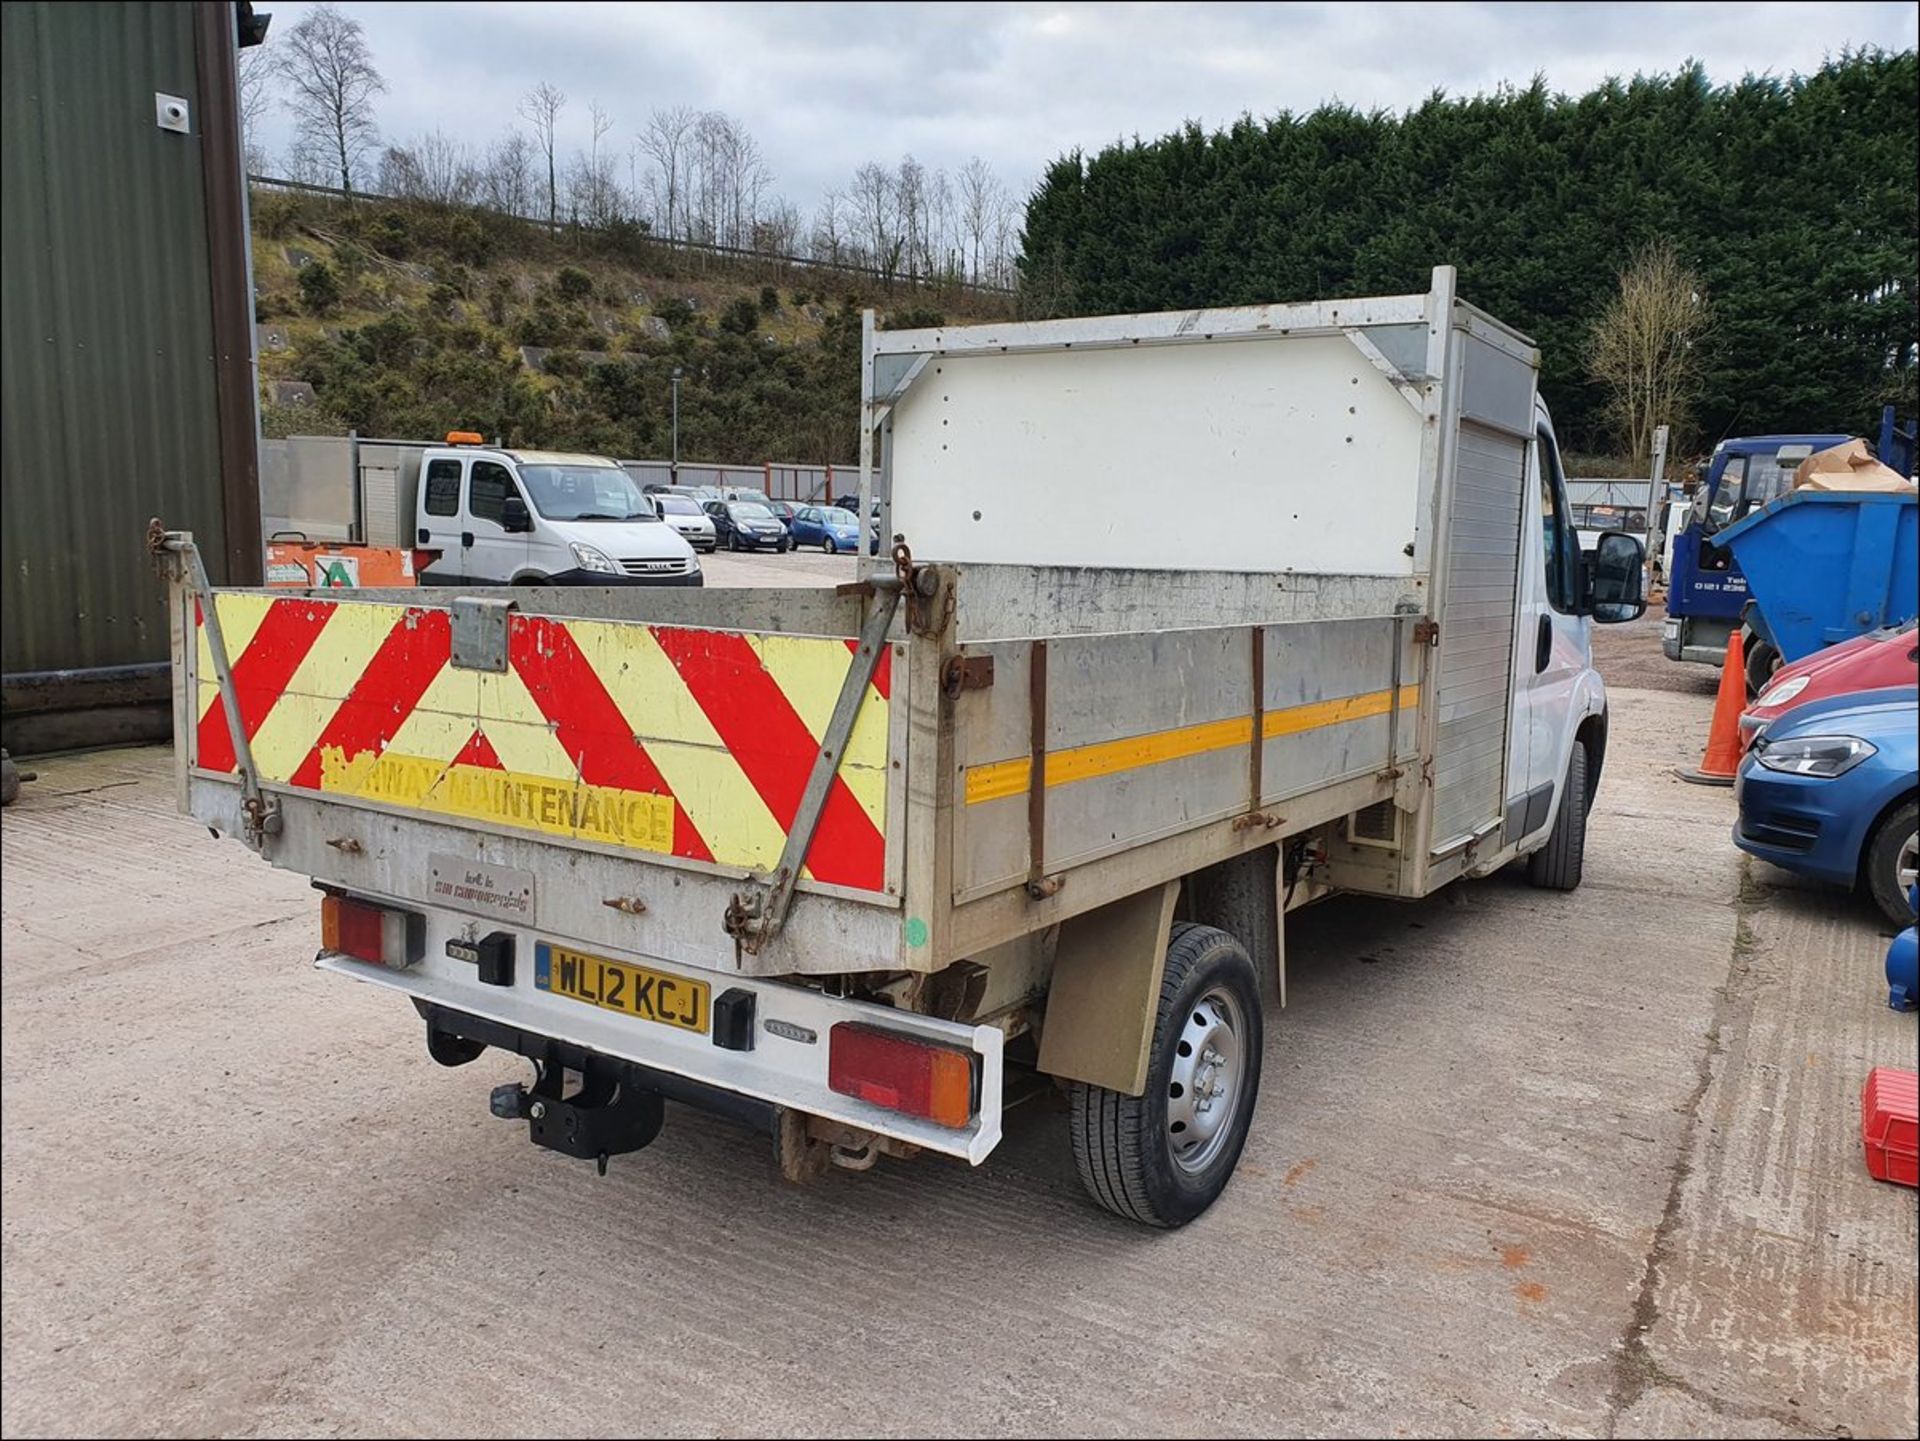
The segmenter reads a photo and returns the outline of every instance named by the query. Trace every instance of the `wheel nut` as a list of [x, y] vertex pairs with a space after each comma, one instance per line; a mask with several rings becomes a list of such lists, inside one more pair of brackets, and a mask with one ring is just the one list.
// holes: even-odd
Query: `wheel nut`
[[543, 1101], [534, 1101], [529, 1108], [529, 1114], [532, 1119], [539, 1120], [544, 1118], [546, 1114], [546, 1108]]

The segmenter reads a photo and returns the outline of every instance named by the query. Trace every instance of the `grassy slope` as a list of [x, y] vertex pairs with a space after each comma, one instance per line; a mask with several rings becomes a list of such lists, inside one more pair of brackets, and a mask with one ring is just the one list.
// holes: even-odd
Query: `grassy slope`
[[[255, 195], [256, 316], [286, 335], [285, 349], [259, 349], [266, 434], [343, 432], [425, 438], [461, 426], [507, 436], [512, 442], [645, 455], [666, 453], [671, 371], [681, 368], [681, 454], [730, 462], [853, 460], [858, 378], [858, 307], [869, 304], [902, 320], [987, 318], [1008, 313], [1010, 302], [958, 290], [882, 290], [853, 277], [653, 252], [645, 243], [606, 244], [600, 236], [557, 241], [525, 227], [488, 219], [484, 231], [445, 226], [446, 216], [310, 203]], [[338, 281], [338, 303], [318, 307], [302, 293], [301, 272], [324, 264]], [[275, 381], [306, 381], [316, 388], [314, 405], [274, 404]], [[530, 342], [552, 347], [546, 374], [524, 363], [519, 348]], [[753, 307], [749, 334], [731, 333], [723, 321], [743, 299]], [[621, 358], [619, 364], [600, 368], [589, 358], [597, 352]], [[774, 309], [761, 303], [767, 285], [774, 289]]]

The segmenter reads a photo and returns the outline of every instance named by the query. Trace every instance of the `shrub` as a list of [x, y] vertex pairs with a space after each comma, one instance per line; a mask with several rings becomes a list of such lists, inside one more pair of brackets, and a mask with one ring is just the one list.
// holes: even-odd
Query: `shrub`
[[761, 312], [771, 315], [779, 310], [779, 300], [778, 293], [775, 287], [771, 285], [763, 285], [759, 294], [759, 308]]
[[946, 323], [943, 314], [937, 311], [920, 307], [911, 307], [889, 313], [885, 318], [883, 328], [890, 329], [919, 329], [938, 328]]
[[496, 276], [489, 287], [487, 299], [487, 311], [490, 322], [496, 326], [505, 326], [507, 306], [512, 294], [512, 283], [506, 276]]
[[518, 344], [534, 346], [554, 346], [564, 344], [569, 336], [569, 329], [550, 305], [543, 301], [539, 302], [516, 322], [513, 333]]
[[377, 213], [363, 228], [363, 239], [376, 252], [396, 260], [405, 259], [414, 249], [413, 230], [407, 216], [398, 210], [386, 209]]
[[593, 294], [593, 285], [590, 275], [576, 267], [568, 266], [559, 270], [555, 278], [555, 287], [561, 297], [568, 300], [581, 301], [588, 299]]
[[691, 326], [696, 318], [696, 313], [692, 304], [687, 299], [675, 297], [665, 300], [655, 305], [652, 310], [653, 314], [667, 323], [670, 328], [677, 331]]
[[722, 314], [719, 321], [720, 329], [738, 335], [749, 335], [757, 329], [759, 318], [758, 311], [752, 300], [743, 297], [731, 303]]
[[328, 315], [337, 310], [341, 299], [341, 288], [333, 270], [325, 261], [315, 260], [300, 270], [298, 283], [303, 306], [314, 315]]

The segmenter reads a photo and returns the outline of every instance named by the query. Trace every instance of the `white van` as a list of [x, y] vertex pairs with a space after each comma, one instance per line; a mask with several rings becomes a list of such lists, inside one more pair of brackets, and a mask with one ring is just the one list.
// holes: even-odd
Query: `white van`
[[447, 447], [430, 448], [421, 455], [416, 505], [416, 544], [440, 554], [419, 576], [421, 584], [507, 585], [704, 585], [701, 567], [687, 539], [663, 520], [630, 475], [611, 459], [592, 455], [491, 448], [471, 443], [456, 431]]

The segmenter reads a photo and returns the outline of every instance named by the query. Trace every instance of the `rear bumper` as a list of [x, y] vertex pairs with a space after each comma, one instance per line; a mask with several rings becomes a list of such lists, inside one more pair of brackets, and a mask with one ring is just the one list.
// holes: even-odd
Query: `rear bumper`
[[[601, 950], [597, 953], [710, 986], [715, 1003], [730, 991], [750, 996], [752, 1020], [749, 1049], [727, 1049], [710, 1033], [682, 1030], [588, 1004], [536, 987], [535, 935], [515, 931], [515, 957], [510, 985], [482, 984], [474, 964], [448, 956], [446, 942], [470, 940], [474, 927], [463, 915], [427, 908], [424, 957], [400, 972], [334, 953], [321, 953], [317, 967], [405, 993], [425, 1015], [438, 1016], [453, 1034], [531, 1055], [530, 1047], [570, 1047], [675, 1079], [647, 1084], [664, 1095], [757, 1124], [767, 1108], [788, 1108], [978, 1164], [1000, 1140], [1003, 1089], [1002, 1034], [997, 1028], [945, 1021], [870, 1003], [835, 998], [812, 988], [706, 971], [645, 957]], [[834, 1091], [827, 1082], [832, 1027], [841, 1022], [863, 1023], [972, 1052], [979, 1080], [977, 1109], [966, 1128], [950, 1128]]]
[[1713, 617], [1668, 617], [1663, 624], [1662, 651], [1667, 660], [1720, 666], [1724, 661], [1727, 644], [1735, 622]]

